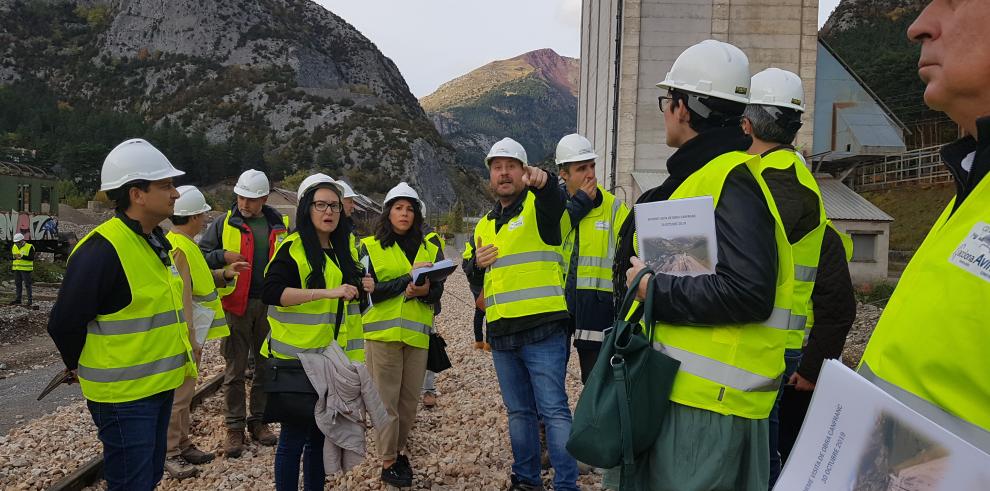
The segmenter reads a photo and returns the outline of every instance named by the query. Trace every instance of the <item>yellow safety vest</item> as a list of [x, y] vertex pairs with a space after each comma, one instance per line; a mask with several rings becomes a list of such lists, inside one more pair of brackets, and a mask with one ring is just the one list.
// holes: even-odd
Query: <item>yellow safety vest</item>
[[[33, 260], [21, 259], [14, 259], [12, 265], [12, 271], [33, 271]], [[18, 247], [15, 242], [12, 247], [12, 254], [28, 255], [32, 247], [31, 243], [27, 243], [22, 247]]]
[[216, 339], [229, 336], [230, 332], [227, 320], [221, 302], [220, 295], [216, 288], [212, 273], [201, 251], [195, 242], [182, 234], [170, 231], [166, 236], [173, 247], [173, 251], [177, 249], [183, 251], [189, 265], [192, 287], [193, 300], [201, 305], [214, 311], [214, 317], [207, 335], [207, 339]]
[[590, 211], [575, 228], [566, 212], [562, 219], [563, 255], [565, 280], [570, 269], [569, 264], [575, 245], [575, 238], [579, 239], [578, 262], [576, 270], [576, 288], [602, 291], [608, 293], [613, 292], [612, 277], [612, 264], [618, 237], [618, 233], [629, 212], [625, 204], [599, 185], [598, 191], [602, 196], [602, 203]]
[[950, 202], [906, 268], [871, 337], [859, 368], [859, 373], [913, 409], [984, 451], [990, 453], [990, 380], [987, 367], [989, 325], [984, 310], [990, 303], [990, 179], [984, 178], [953, 214], [956, 199]]
[[[846, 262], [851, 261], [853, 252], [853, 245], [852, 238], [847, 234], [837, 229], [831, 220], [827, 220], [826, 223], [827, 228], [831, 228], [839, 237], [845, 253]], [[805, 326], [805, 343], [806, 343], [809, 335], [813, 328], [815, 322], [814, 315], [814, 304], [810, 302], [807, 313], [807, 320]]]
[[[786, 348], [799, 349], [805, 344], [810, 327], [807, 321], [812, 309], [811, 298], [821, 254], [821, 249], [825, 228], [828, 222], [819, 186], [810, 171], [793, 150], [782, 150], [774, 151], [758, 160], [750, 160], [751, 170], [756, 177], [765, 183], [763, 173], [768, 170], [793, 170], [800, 184], [813, 192], [817, 196], [819, 220], [817, 226], [795, 242], [789, 243], [792, 253], [794, 268], [793, 302]], [[775, 217], [780, 215], [774, 204]]]
[[87, 336], [79, 359], [78, 376], [84, 398], [96, 402], [114, 403], [134, 401], [181, 386], [186, 376], [197, 376], [182, 310], [182, 281], [175, 266], [165, 267], [145, 239], [129, 228], [123, 221], [115, 217], [98, 226], [78, 243], [73, 252], [97, 232], [112, 245], [118, 256], [130, 289], [130, 303], [115, 313], [98, 315], [87, 326]]
[[[276, 358], [295, 359], [301, 353], [313, 353], [322, 351], [334, 341], [334, 330], [336, 323], [338, 299], [317, 299], [297, 305], [284, 307], [272, 305], [268, 307], [268, 319], [270, 326], [270, 334], [263, 344], [259, 353], [268, 358], [270, 350]], [[306, 281], [312, 271], [298, 232], [294, 232], [278, 245], [278, 249], [289, 246], [289, 254], [296, 263], [298, 269], [301, 288], [306, 288]], [[324, 277], [326, 288], [331, 289], [342, 285], [342, 272], [336, 264], [328, 258], [324, 267]], [[347, 302], [345, 302], [345, 309], [337, 338], [338, 345], [347, 352], [348, 333], [346, 331]]]
[[[790, 319], [793, 284], [793, 263], [789, 246], [769, 191], [758, 178], [775, 220], [775, 239], [778, 251], [778, 268], [773, 312], [769, 318], [761, 322], [715, 326], [694, 326], [656, 322], [654, 333], [654, 348], [682, 362], [671, 392], [671, 400], [678, 403], [723, 414], [755, 419], [767, 418], [774, 403], [784, 368], [784, 350]], [[732, 170], [741, 165], [753, 165], [751, 161], [760, 157], [731, 151], [716, 158], [690, 176], [675, 190], [670, 199], [711, 196], [717, 206], [726, 178]]]
[[[342, 328], [346, 334], [346, 342], [342, 346], [349, 359], [356, 362], [365, 363], [365, 355], [362, 312], [359, 299], [347, 303], [346, 317], [344, 319], [344, 327]], [[349, 246], [352, 260], [357, 264], [359, 261], [359, 257], [355, 235], [351, 232], [349, 235]], [[358, 292], [360, 296], [368, 295], [362, 290]]]
[[[416, 299], [406, 301], [405, 296], [401, 294], [372, 305], [364, 314], [363, 319], [364, 339], [369, 340], [387, 342], [402, 342], [413, 347], [425, 349], [429, 347], [429, 336], [432, 330], [434, 311], [433, 307]], [[412, 266], [399, 246], [395, 244], [387, 248], [383, 248], [378, 240], [371, 236], [361, 240], [367, 252], [379, 282], [389, 281], [410, 273]], [[435, 262], [439, 252], [438, 247], [424, 239], [413, 262]]]
[[562, 269], [563, 261], [561, 247], [545, 244], [541, 238], [538, 229], [534, 195], [527, 190], [522, 209], [519, 215], [511, 219], [496, 232], [495, 220], [486, 216], [475, 227], [474, 242], [481, 238], [483, 245], [493, 244], [499, 249], [498, 258], [488, 269], [484, 277], [485, 310], [487, 322], [494, 322], [504, 318], [516, 318], [535, 314], [567, 311], [562, 285], [563, 273]]

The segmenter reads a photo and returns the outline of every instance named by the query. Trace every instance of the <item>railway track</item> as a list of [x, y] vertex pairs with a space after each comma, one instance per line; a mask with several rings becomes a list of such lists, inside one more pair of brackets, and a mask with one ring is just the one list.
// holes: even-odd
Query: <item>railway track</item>
[[[78, 491], [88, 486], [92, 485], [102, 477], [102, 471], [103, 461], [101, 456], [96, 456], [87, 462], [75, 471], [51, 486], [47, 491]], [[192, 399], [191, 406], [195, 407], [201, 403], [207, 398], [216, 393], [221, 387], [223, 379], [223, 374], [218, 374], [212, 378], [196, 390]]]

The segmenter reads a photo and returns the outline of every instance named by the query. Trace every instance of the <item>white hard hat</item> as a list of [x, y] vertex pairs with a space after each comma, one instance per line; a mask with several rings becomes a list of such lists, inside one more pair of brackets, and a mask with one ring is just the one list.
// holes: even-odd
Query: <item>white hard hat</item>
[[343, 190], [343, 194], [342, 198], [353, 198], [357, 196], [357, 195], [349, 185], [344, 181], [339, 179], [335, 181], [341, 188]]
[[301, 182], [297, 192], [297, 199], [301, 201], [304, 194], [310, 189], [319, 184], [330, 184], [340, 196], [343, 192], [339, 182], [336, 181], [328, 175], [321, 173], [317, 173], [307, 177]]
[[235, 194], [247, 198], [260, 198], [266, 196], [270, 193], [270, 183], [266, 175], [261, 171], [250, 169], [245, 171], [240, 175], [234, 188]]
[[593, 146], [589, 140], [581, 135], [575, 133], [564, 136], [558, 143], [556, 148], [555, 159], [557, 165], [560, 166], [570, 163], [587, 161], [599, 158], [594, 152]]
[[24, 235], [20, 233], [16, 233], [15, 235], [14, 233], [13, 240], [15, 242], [19, 242], [24, 240], [25, 239]]
[[506, 157], [513, 158], [520, 161], [524, 165], [528, 164], [526, 151], [522, 145], [510, 138], [504, 138], [493, 145], [487, 155], [485, 161], [486, 165], [490, 166], [490, 162], [493, 158], [500, 157]]
[[194, 186], [187, 185], [176, 188], [179, 194], [179, 198], [175, 201], [173, 215], [178, 216], [193, 216], [210, 211], [213, 208], [206, 202], [205, 195]]
[[803, 85], [799, 76], [791, 72], [776, 68], [769, 68], [754, 75], [751, 80], [751, 95], [749, 104], [774, 106], [796, 110], [801, 112], [805, 111]]
[[415, 201], [415, 203], [419, 205], [421, 214], [425, 209], [425, 208], [417, 192], [404, 181], [396, 185], [396, 186], [389, 190], [385, 197], [384, 203], [387, 208], [393, 200], [401, 197], [410, 198]]
[[743, 103], [749, 103], [750, 76], [748, 59], [744, 52], [732, 44], [709, 39], [689, 47], [678, 56], [664, 80], [656, 85], [661, 88], [672, 89]]
[[104, 161], [101, 171], [101, 191], [107, 191], [117, 189], [130, 182], [137, 180], [154, 181], [184, 175], [183, 171], [177, 170], [159, 150], [143, 139], [131, 139], [123, 142], [110, 151]]

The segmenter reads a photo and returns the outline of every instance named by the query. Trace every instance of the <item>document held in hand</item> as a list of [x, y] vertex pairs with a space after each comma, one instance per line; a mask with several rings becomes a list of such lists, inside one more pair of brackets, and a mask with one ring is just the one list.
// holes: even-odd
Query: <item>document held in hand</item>
[[809, 409], [794, 447], [775, 486], [774, 491], [872, 490], [927, 491], [990, 490], [990, 456], [951, 432], [916, 412], [836, 360], [827, 360], [823, 366]]
[[446, 279], [456, 268], [454, 262], [449, 259], [444, 259], [433, 264], [433, 266], [413, 269], [411, 273], [413, 284], [420, 286], [424, 284], [427, 277], [431, 282], [442, 281]]
[[713, 197], [709, 196], [697, 197], [637, 204], [634, 206], [640, 259], [655, 272], [679, 276], [694, 276], [714, 273], [717, 260], [717, 245], [716, 240]]

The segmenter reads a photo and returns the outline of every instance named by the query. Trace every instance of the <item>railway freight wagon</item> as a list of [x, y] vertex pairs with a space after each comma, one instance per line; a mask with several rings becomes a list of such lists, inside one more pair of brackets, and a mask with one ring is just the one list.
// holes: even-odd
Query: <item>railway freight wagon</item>
[[60, 234], [58, 227], [58, 212], [60, 197], [56, 188], [57, 179], [39, 167], [0, 159], [0, 242], [7, 251], [15, 233], [20, 233], [41, 252], [54, 253], [58, 259], [67, 256], [76, 240], [72, 234]]

